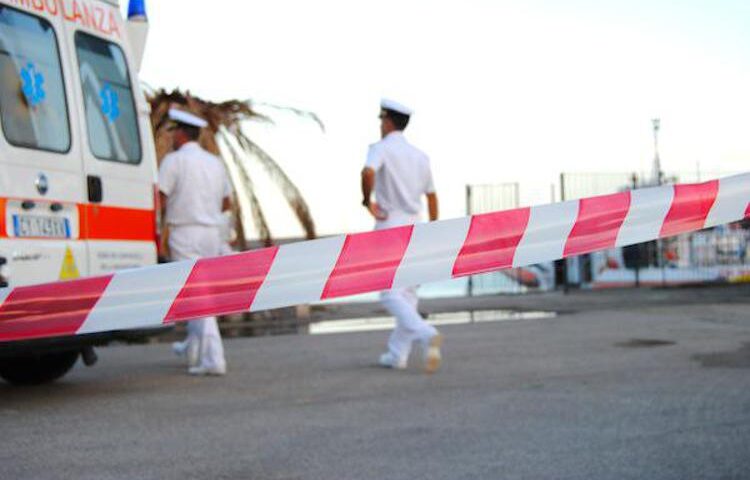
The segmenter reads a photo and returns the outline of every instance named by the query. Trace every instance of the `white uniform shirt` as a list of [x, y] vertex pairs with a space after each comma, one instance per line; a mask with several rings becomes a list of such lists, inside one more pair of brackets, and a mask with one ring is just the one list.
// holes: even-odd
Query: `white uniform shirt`
[[224, 165], [218, 157], [202, 149], [197, 142], [190, 142], [183, 145], [180, 149], [165, 156], [159, 170], [159, 188], [167, 197], [166, 223], [173, 226], [191, 225], [219, 226], [223, 223], [222, 208], [223, 198], [231, 195], [231, 187]]
[[395, 131], [390, 133], [382, 140], [370, 146], [365, 166], [371, 168], [376, 172], [375, 183], [375, 190], [376, 200], [380, 208], [390, 215], [415, 216], [420, 215], [422, 204], [421, 195], [435, 192], [429, 158], [426, 154], [409, 143], [400, 131]]

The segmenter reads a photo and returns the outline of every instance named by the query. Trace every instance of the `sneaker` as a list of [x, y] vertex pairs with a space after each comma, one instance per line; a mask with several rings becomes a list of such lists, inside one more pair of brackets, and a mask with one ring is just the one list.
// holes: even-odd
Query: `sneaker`
[[390, 352], [386, 352], [380, 356], [379, 361], [379, 365], [386, 368], [398, 369], [401, 370], [407, 368], [407, 363], [406, 359], [400, 359], [398, 358]]
[[182, 356], [186, 355], [188, 346], [188, 342], [173, 342], [171, 347], [174, 354], [178, 356]]
[[443, 336], [439, 333], [435, 333], [428, 341], [425, 347], [424, 356], [424, 371], [427, 373], [433, 373], [438, 370], [441, 364], [441, 353], [440, 349], [443, 342]]
[[198, 366], [199, 360], [199, 345], [195, 342], [186, 341], [180, 342], [173, 342], [171, 347], [174, 354], [181, 357], [187, 357], [188, 368]]
[[219, 367], [210, 368], [201, 366], [195, 366], [188, 369], [188, 374], [195, 376], [222, 376], [226, 374], [226, 367], [219, 368]]

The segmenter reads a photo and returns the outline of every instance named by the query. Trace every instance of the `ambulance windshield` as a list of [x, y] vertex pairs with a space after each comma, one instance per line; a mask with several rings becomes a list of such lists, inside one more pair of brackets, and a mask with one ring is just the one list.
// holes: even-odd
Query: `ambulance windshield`
[[51, 24], [46, 20], [0, 5], [0, 116], [5, 137], [11, 145], [57, 152], [68, 152], [70, 145], [70, 132], [66, 100], [56, 36]]
[[89, 144], [93, 154], [100, 159], [136, 164], [140, 162], [141, 150], [136, 113], [126, 61], [122, 49], [113, 43], [82, 32], [76, 32], [75, 38], [86, 116]]

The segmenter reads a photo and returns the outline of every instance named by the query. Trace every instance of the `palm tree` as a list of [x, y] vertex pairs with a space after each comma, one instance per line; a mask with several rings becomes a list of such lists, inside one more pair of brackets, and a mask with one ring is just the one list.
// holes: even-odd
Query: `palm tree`
[[[251, 159], [259, 163], [271, 179], [281, 190], [285, 198], [304, 230], [306, 238], [311, 239], [316, 237], [314, 222], [307, 205], [300, 192], [276, 161], [256, 143], [249, 138], [242, 129], [243, 121], [252, 120], [271, 122], [270, 118], [255, 111], [249, 101], [230, 100], [220, 103], [211, 102], [176, 89], [169, 93], [164, 90], [150, 91], [146, 89], [146, 97], [151, 106], [151, 119], [158, 162], [172, 149], [170, 136], [167, 130], [169, 109], [175, 106], [205, 118], [209, 125], [203, 131], [199, 140], [202, 147], [222, 158], [230, 171], [237, 172], [232, 176], [236, 196], [247, 200], [250, 217], [262, 243], [268, 247], [274, 243], [258, 198], [253, 180], [248, 170], [247, 161]], [[247, 249], [247, 234], [241, 221], [240, 202], [235, 201], [233, 215], [240, 248]], [[267, 105], [277, 109], [285, 109], [315, 121], [323, 129], [323, 124], [315, 114], [291, 108]]]

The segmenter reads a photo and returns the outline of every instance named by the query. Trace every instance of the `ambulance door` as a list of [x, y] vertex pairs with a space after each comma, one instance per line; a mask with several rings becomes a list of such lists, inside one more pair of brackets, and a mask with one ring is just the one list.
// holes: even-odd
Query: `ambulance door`
[[[79, 85], [77, 100], [84, 113], [80, 119], [84, 168], [86, 176], [86, 204], [84, 210], [90, 272], [94, 275], [156, 263], [154, 186], [156, 181], [155, 157], [152, 143], [148, 139], [151, 133], [147, 110], [136, 79], [129, 65], [127, 46], [118, 35], [126, 30], [122, 24], [118, 27], [111, 24], [108, 34], [98, 31], [89, 31], [78, 26], [69, 32], [69, 42], [73, 51]], [[103, 8], [115, 8], [102, 3]], [[116, 21], [121, 22], [118, 11]]]
[[0, 156], [0, 258], [3, 280], [12, 285], [22, 285], [73, 278], [88, 272], [79, 205], [84, 201], [84, 187], [81, 154], [70, 62], [67, 53], [63, 20], [58, 16], [32, 8], [32, 2], [21, 3], [19, 7], [10, 6], [7, 1], [0, 1]]

